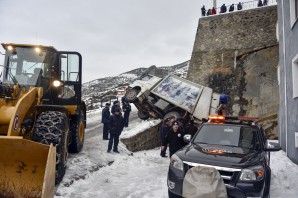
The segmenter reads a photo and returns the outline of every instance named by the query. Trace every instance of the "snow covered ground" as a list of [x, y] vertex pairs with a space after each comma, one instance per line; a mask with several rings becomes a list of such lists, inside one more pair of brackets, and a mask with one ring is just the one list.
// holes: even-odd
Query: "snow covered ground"
[[[166, 184], [169, 159], [160, 157], [159, 148], [151, 150], [132, 153], [126, 149], [124, 145], [120, 142], [119, 147], [120, 154], [106, 152], [108, 141], [102, 141], [101, 110], [97, 110], [88, 113], [88, 127], [86, 131], [86, 138], [83, 151], [79, 154], [71, 155], [68, 161], [68, 168], [65, 176], [57, 190], [55, 198], [67, 197], [78, 198], [100, 197], [105, 198], [160, 198], [167, 197], [167, 184]], [[291, 198], [298, 198], [298, 166], [293, 163], [288, 159], [283, 151], [278, 152], [272, 152], [271, 157], [272, 178], [271, 183], [271, 198], [280, 198], [284, 197]], [[132, 119], [129, 127], [124, 130], [123, 134], [136, 133], [136, 128], [144, 127], [146, 122], [140, 120], [134, 115], [136, 111], [134, 109], [131, 115]], [[151, 121], [147, 123], [148, 127], [158, 121]]]

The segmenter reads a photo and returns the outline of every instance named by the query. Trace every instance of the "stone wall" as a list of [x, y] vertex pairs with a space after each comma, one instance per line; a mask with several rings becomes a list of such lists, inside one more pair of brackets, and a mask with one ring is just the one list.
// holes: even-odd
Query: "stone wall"
[[278, 55], [278, 44], [276, 38], [277, 8], [276, 5], [254, 9], [200, 18], [187, 78], [192, 81], [212, 88], [215, 92], [229, 94], [228, 114], [233, 115], [237, 115], [256, 116], [261, 117], [273, 113], [277, 113], [279, 105], [279, 95], [277, 75]]
[[145, 150], [153, 149], [157, 147], [161, 146], [160, 138], [159, 133], [160, 124], [157, 125], [152, 127], [146, 130], [131, 137], [127, 138], [121, 138], [120, 141], [124, 144], [125, 144], [127, 149], [133, 152]]

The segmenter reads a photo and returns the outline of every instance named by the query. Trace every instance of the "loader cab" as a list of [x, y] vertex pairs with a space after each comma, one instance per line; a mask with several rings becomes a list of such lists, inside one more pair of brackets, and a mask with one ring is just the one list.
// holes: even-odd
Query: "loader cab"
[[20, 44], [13, 44], [1, 44], [6, 51], [4, 60], [4, 64], [0, 69], [0, 78], [2, 83], [8, 85], [18, 84], [24, 87], [28, 90], [32, 87], [43, 87], [43, 104], [58, 105], [77, 105], [81, 104], [82, 62], [82, 58], [80, 54], [76, 52], [58, 51], [52, 46], [40, 46]]

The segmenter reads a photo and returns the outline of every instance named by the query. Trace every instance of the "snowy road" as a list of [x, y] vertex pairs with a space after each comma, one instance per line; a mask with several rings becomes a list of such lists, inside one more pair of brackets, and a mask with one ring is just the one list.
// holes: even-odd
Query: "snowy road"
[[[64, 178], [57, 190], [55, 198], [67, 197], [76, 198], [87, 198], [91, 197], [108, 198], [163, 198], [167, 197], [167, 187], [166, 182], [169, 159], [159, 157], [159, 148], [148, 151], [132, 153], [126, 149], [124, 145], [120, 142], [119, 147], [120, 154], [106, 152], [108, 141], [102, 141], [102, 125], [100, 122], [100, 111], [95, 111], [88, 114], [88, 122], [84, 147], [83, 151], [79, 154], [69, 155], [68, 168]], [[292, 163], [285, 155], [284, 151], [280, 151], [271, 154], [271, 166], [272, 170], [271, 191], [271, 198], [280, 198], [284, 197], [291, 198], [298, 198], [298, 190], [297, 186], [298, 180], [298, 166]], [[141, 125], [141, 121], [137, 118], [136, 111], [132, 111], [130, 126], [124, 130], [129, 130]]]

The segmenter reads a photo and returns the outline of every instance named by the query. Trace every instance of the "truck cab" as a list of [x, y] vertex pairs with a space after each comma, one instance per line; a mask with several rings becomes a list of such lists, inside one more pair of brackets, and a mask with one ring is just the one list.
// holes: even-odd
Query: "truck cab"
[[166, 119], [171, 118], [171, 120], [176, 120], [183, 117], [186, 114], [188, 114], [200, 122], [210, 114], [216, 113], [216, 110], [219, 105], [220, 94], [214, 93], [212, 89], [195, 83], [175, 75], [169, 75], [163, 78], [161, 78], [151, 75], [143, 75], [142, 77], [131, 84], [125, 96], [128, 102], [134, 103], [138, 110], [139, 118], [146, 120], [150, 117], [157, 119]]

